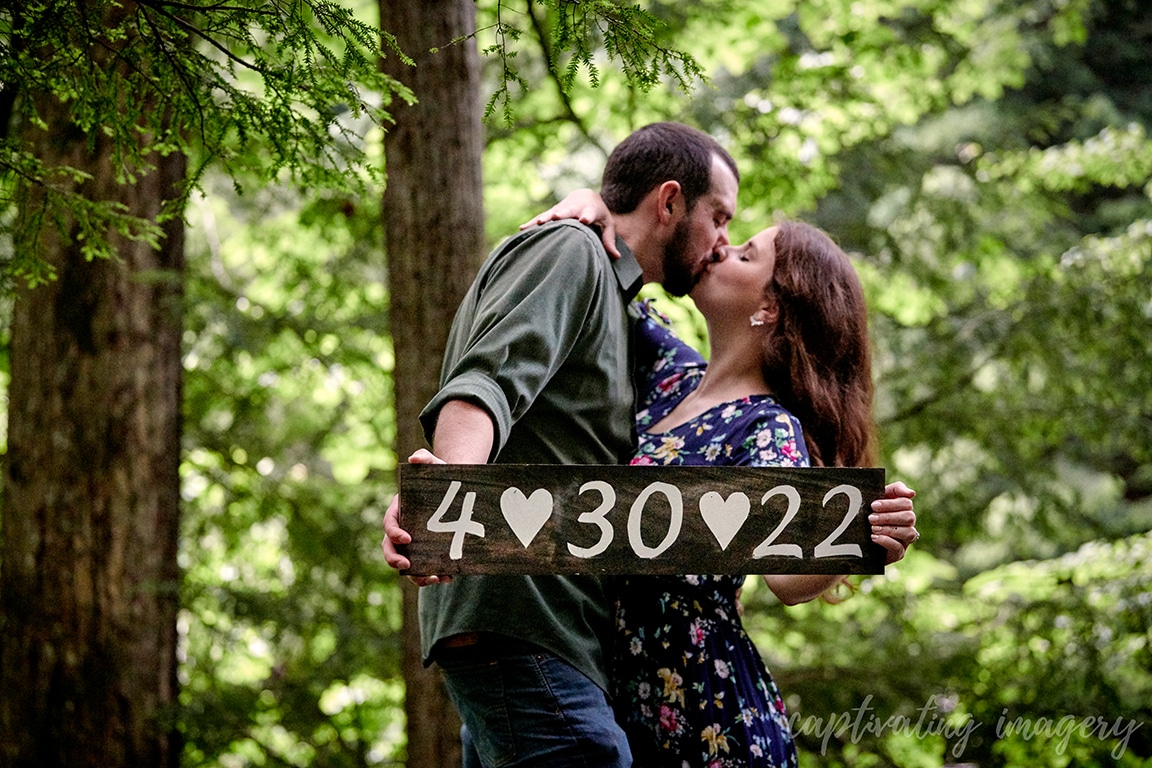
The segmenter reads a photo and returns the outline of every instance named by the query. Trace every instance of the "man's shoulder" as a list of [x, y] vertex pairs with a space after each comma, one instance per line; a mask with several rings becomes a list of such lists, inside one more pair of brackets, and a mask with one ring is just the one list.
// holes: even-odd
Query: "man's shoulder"
[[520, 248], [544, 249], [563, 248], [583, 251], [588, 254], [607, 255], [598, 233], [590, 227], [574, 219], [566, 219], [528, 228], [519, 232], [505, 240], [497, 250], [504, 251]]
[[518, 280], [546, 278], [550, 280], [571, 281], [575, 284], [605, 281], [612, 272], [612, 260], [606, 252], [597, 232], [575, 220], [563, 220], [529, 228], [507, 238], [490, 254], [481, 270], [490, 279], [503, 279], [499, 275]]

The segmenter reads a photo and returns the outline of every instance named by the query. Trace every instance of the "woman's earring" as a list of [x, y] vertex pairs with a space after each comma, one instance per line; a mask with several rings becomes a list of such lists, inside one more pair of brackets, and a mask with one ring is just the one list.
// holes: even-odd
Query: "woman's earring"
[[762, 326], [765, 324], [763, 320], [759, 319], [754, 315], [750, 317], [750, 327], [757, 327]]

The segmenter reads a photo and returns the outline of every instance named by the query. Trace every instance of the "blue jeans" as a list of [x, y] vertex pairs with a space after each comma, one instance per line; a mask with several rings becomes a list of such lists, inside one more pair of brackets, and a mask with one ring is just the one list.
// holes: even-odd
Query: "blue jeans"
[[436, 655], [449, 694], [463, 721], [464, 768], [501, 768], [536, 766], [552, 768], [630, 768], [632, 761], [626, 737], [616, 722], [604, 691], [572, 666], [540, 648], [503, 636], [475, 646], [439, 651]]

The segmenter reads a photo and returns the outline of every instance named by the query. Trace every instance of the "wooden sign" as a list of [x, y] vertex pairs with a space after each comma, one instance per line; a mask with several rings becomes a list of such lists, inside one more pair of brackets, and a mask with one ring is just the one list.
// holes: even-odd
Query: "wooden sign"
[[882, 574], [886, 551], [870, 540], [870, 502], [883, 497], [884, 470], [867, 468], [769, 468], [676, 466], [493, 465], [401, 465], [400, 469], [400, 524], [413, 538], [404, 552], [411, 564], [408, 575], [509, 574]]

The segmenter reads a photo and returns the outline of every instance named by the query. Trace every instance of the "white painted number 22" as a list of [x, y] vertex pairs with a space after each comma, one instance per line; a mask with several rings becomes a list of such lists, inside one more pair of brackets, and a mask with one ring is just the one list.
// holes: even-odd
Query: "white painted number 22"
[[[859, 489], [850, 485], [840, 485], [828, 491], [823, 500], [823, 506], [827, 507], [829, 501], [837, 495], [848, 496], [849, 504], [845, 515], [836, 529], [814, 548], [814, 558], [842, 556], [863, 557], [861, 547], [854, 543], [840, 544], [832, 543], [845, 532], [858, 513], [863, 503], [862, 495]], [[771, 556], [802, 557], [803, 553], [799, 545], [774, 543], [799, 511], [801, 503], [799, 492], [793, 486], [777, 486], [766, 493], [762, 499], [762, 505], [767, 503], [774, 496], [781, 495], [787, 498], [788, 506], [783, 519], [762, 543], [753, 552], [753, 557], [758, 559]]]

